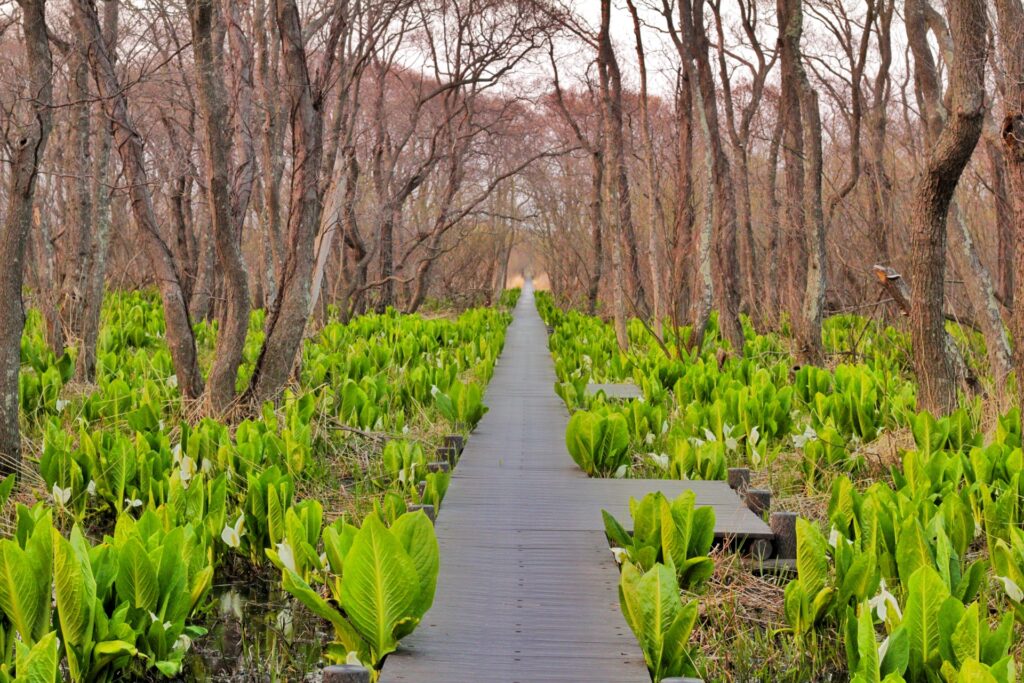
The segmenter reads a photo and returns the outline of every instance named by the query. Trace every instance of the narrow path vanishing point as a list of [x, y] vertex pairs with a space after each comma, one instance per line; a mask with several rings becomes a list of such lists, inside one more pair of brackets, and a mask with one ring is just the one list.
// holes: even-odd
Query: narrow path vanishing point
[[485, 395], [489, 410], [468, 441], [444, 501], [436, 526], [441, 552], [441, 570], [434, 605], [417, 629], [385, 663], [382, 680], [388, 683], [533, 683], [562, 681], [622, 683], [650, 681], [640, 651], [618, 608], [618, 572], [597, 514], [588, 531], [568, 523], [578, 516], [580, 487], [588, 480], [567, 454], [563, 438], [568, 416], [554, 389], [555, 376], [543, 324], [535, 308], [532, 287], [523, 291], [507, 334], [504, 350]]

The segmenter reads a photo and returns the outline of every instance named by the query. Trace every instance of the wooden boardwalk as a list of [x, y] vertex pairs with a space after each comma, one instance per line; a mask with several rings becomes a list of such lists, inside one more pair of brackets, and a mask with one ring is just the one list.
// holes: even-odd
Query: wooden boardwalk
[[416, 631], [386, 660], [381, 681], [388, 683], [622, 683], [650, 681], [640, 650], [618, 607], [618, 571], [604, 535], [600, 511], [604, 507], [628, 524], [628, 498], [661, 488], [670, 497], [690, 485], [697, 488], [698, 503], [714, 505], [720, 518], [717, 532], [771, 535], [766, 525], [739, 505], [739, 500], [723, 482], [679, 482], [644, 480], [591, 480], [577, 468], [565, 449], [564, 433], [568, 418], [563, 404], [553, 390], [555, 378], [543, 323], [535, 309], [532, 293], [528, 288], [521, 297], [485, 400], [490, 409], [470, 439], [455, 470], [436, 525], [441, 555], [441, 568], [434, 605]]

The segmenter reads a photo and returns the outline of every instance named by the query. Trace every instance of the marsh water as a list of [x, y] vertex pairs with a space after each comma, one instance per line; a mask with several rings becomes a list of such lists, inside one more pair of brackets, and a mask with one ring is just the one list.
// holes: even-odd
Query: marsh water
[[207, 635], [196, 640], [187, 657], [183, 681], [201, 681], [275, 683], [279, 681], [319, 681], [323, 646], [331, 640], [332, 635], [327, 625], [290, 599], [278, 586], [255, 575], [249, 582], [239, 580], [215, 588], [213, 607], [204, 625], [210, 631]]

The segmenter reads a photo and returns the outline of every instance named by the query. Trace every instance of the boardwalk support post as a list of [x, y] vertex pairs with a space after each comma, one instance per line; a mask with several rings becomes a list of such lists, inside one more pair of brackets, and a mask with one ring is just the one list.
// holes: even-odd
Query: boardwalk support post
[[749, 487], [751, 479], [751, 472], [749, 468], [729, 468], [727, 476], [728, 485], [732, 489], [739, 492], [743, 492]]
[[428, 472], [434, 473], [441, 472], [451, 472], [451, 466], [448, 462], [444, 461], [438, 462], [432, 462], [427, 464], [427, 468]]
[[431, 522], [436, 522], [436, 513], [433, 505], [425, 504], [417, 504], [415, 505], [410, 505], [407, 509], [409, 513], [422, 510]]
[[772, 512], [770, 516], [770, 527], [775, 537], [774, 545], [775, 549], [775, 557], [781, 559], [796, 559], [797, 540], [796, 527], [797, 514], [792, 512]]
[[427, 481], [422, 480], [418, 482], [416, 486], [418, 497], [421, 498], [423, 497], [427, 485]]
[[461, 455], [465, 446], [465, 440], [462, 434], [453, 434], [444, 436], [443, 445], [445, 447], [454, 448], [457, 454]]
[[458, 452], [453, 446], [442, 446], [437, 449], [437, 456], [439, 461], [445, 461], [452, 467], [454, 467], [458, 458]]
[[322, 679], [323, 683], [370, 683], [370, 671], [359, 665], [345, 665], [334, 665], [328, 666], [323, 669], [323, 675]]
[[748, 508], [757, 516], [762, 517], [770, 509], [771, 493], [768, 489], [747, 489], [745, 496], [745, 502]]

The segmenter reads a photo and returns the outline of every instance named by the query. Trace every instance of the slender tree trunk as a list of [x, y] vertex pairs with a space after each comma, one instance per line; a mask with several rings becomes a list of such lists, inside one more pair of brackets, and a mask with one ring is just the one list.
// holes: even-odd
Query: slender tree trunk
[[[240, 239], [251, 188], [251, 179], [245, 183], [243, 204], [230, 185], [232, 150], [232, 137], [224, 134], [229, 128], [227, 96], [221, 75], [224, 65], [218, 54], [223, 46], [214, 43], [214, 24], [219, 21], [232, 22], [232, 46], [240, 80], [245, 81], [249, 75], [247, 49], [239, 26], [228, 17], [219, 16], [214, 0], [188, 0], [192, 31], [197, 86], [205, 130], [203, 135], [213, 240], [224, 290], [223, 304], [218, 307], [219, 321], [214, 361], [209, 375], [205, 398], [213, 412], [223, 412], [234, 400], [236, 382], [248, 328], [249, 306], [248, 279], [241, 252]], [[240, 119], [239, 127], [248, 128], [247, 112], [241, 108], [235, 115]], [[251, 167], [252, 155], [251, 144], [242, 155]]]
[[[621, 85], [610, 34], [610, 0], [601, 0], [601, 31], [598, 38], [598, 59], [605, 149], [603, 157], [608, 165], [606, 171], [607, 187], [610, 209], [614, 212], [615, 230], [612, 239], [612, 262], [615, 278], [613, 295], [614, 321], [619, 348], [624, 350], [628, 347], [627, 318], [625, 307], [624, 285], [626, 280], [623, 258], [623, 243], [631, 255], [636, 249], [636, 243], [627, 232], [632, 233], [632, 221], [628, 179], [623, 146]], [[633, 286], [631, 294], [634, 305], [639, 307], [643, 291], [638, 265], [634, 270], [631, 256], [629, 277]]]
[[[952, 100], [951, 114], [929, 154], [925, 169], [914, 192], [912, 230], [911, 326], [915, 368], [920, 388], [919, 403], [922, 408], [944, 414], [954, 407], [956, 399], [956, 381], [946, 342], [943, 312], [948, 209], [960, 177], [980, 137], [984, 114], [984, 83], [986, 36], [986, 16], [984, 0], [953, 0], [948, 4], [952, 37], [957, 48], [949, 75]], [[907, 22], [908, 38], [912, 46], [921, 39], [919, 18], [923, 3], [919, 0], [907, 3]], [[915, 49], [915, 61], [921, 61], [922, 55]]]
[[644, 150], [645, 177], [647, 200], [648, 238], [648, 258], [651, 277], [651, 297], [654, 332], [660, 336], [665, 312], [663, 307], [662, 283], [664, 275], [662, 256], [664, 250], [660, 236], [663, 212], [660, 201], [658, 176], [656, 168], [654, 140], [651, 126], [648, 91], [648, 80], [645, 49], [643, 44], [640, 18], [633, 0], [626, 0], [633, 23], [640, 82], [640, 119]]
[[[96, 121], [95, 151], [93, 155], [91, 197], [93, 235], [90, 244], [82, 308], [81, 343], [77, 360], [76, 375], [80, 381], [91, 382], [95, 381], [97, 350], [111, 228], [111, 196], [109, 176], [112, 141], [112, 126], [99, 105], [94, 105]], [[105, 0], [104, 7], [102, 36], [113, 65], [118, 31], [118, 0]]]
[[150, 192], [142, 141], [129, 117], [125, 93], [119, 83], [104, 42], [93, 0], [72, 0], [73, 22], [80, 40], [88, 46], [89, 62], [107, 113], [114, 126], [114, 136], [128, 183], [133, 213], [140, 230], [149, 262], [160, 291], [166, 323], [166, 337], [178, 378], [178, 386], [185, 397], [196, 397], [202, 392], [202, 380], [197, 361], [196, 347], [190, 319], [179, 276], [170, 251], [160, 234]]
[[52, 120], [52, 59], [48, 42], [44, 0], [18, 0], [22, 13], [22, 28], [27, 67], [22, 101], [32, 103], [22, 112], [24, 120], [8, 122], [8, 144], [12, 154], [7, 195], [7, 205], [0, 234], [0, 260], [5, 266], [0, 272], [0, 473], [8, 474], [21, 471], [21, 439], [19, 427], [19, 405], [20, 343], [26, 317], [22, 295], [25, 251], [32, 219], [31, 215], [40, 163], [46, 147]]
[[590, 154], [592, 165], [591, 201], [589, 205], [592, 228], [591, 233], [592, 247], [594, 254], [593, 268], [590, 273], [587, 296], [589, 314], [596, 315], [605, 258], [604, 251], [604, 239], [605, 225], [603, 200], [604, 190], [604, 162], [603, 151], [595, 150]]

